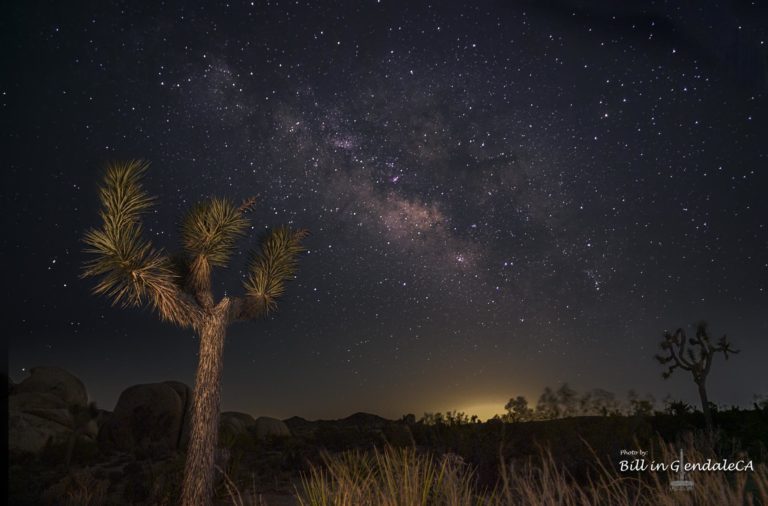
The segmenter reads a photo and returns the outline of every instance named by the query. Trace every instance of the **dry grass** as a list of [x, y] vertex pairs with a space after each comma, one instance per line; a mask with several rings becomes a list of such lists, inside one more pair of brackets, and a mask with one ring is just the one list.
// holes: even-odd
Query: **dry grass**
[[67, 480], [63, 503], [67, 506], [99, 506], [105, 504], [106, 493], [108, 486], [108, 482], [95, 479], [92, 474], [86, 471], [71, 473]]
[[391, 506], [407, 505], [412, 506], [435, 504], [457, 506], [483, 503], [482, 497], [476, 495], [472, 473], [459, 459], [445, 457], [438, 459], [430, 455], [419, 455], [412, 449], [397, 449], [387, 448], [382, 451], [376, 450], [371, 453], [352, 451], [333, 457], [326, 455], [323, 467], [313, 467], [308, 475], [303, 477], [301, 489], [296, 493], [301, 506], [353, 506], [370, 505]]
[[[301, 506], [472, 506], [477, 505], [500, 506], [547, 505], [573, 506], [580, 505], [600, 506], [731, 505], [768, 505], [768, 469], [764, 464], [756, 465], [754, 472], [690, 472], [695, 487], [690, 491], [670, 490], [669, 481], [676, 479], [675, 472], [620, 473], [614, 466], [605, 464], [595, 454], [591, 476], [586, 482], [577, 482], [551, 452], [543, 451], [537, 459], [513, 466], [502, 466], [501, 484], [493, 491], [478, 490], [471, 468], [454, 459], [419, 454], [412, 449], [386, 449], [369, 453], [354, 451], [335, 456], [326, 456], [324, 465], [313, 467], [303, 479], [296, 495]], [[645, 458], [662, 462], [671, 462], [677, 459], [678, 450], [662, 441], [655, 454]], [[710, 452], [700, 451], [689, 445], [684, 451], [687, 462], [703, 462], [715, 456]]]
[[262, 495], [256, 492], [256, 488], [255, 483], [252, 482], [251, 486], [244, 492], [241, 491], [237, 485], [231, 478], [227, 472], [220, 467], [216, 466], [217, 471], [222, 474], [225, 489], [230, 503], [234, 506], [267, 506], [265, 501]]

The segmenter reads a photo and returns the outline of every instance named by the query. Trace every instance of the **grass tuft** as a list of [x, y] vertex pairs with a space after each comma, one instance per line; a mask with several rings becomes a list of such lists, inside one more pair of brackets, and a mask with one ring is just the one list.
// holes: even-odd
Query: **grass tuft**
[[[670, 489], [669, 482], [677, 478], [673, 472], [620, 473], [613, 465], [607, 465], [593, 451], [594, 462], [588, 480], [577, 481], [549, 451], [543, 449], [538, 457], [518, 465], [503, 466], [500, 484], [495, 490], [484, 491], [477, 488], [473, 470], [459, 459], [449, 455], [440, 458], [428, 453], [423, 454], [411, 449], [387, 449], [370, 452], [352, 451], [333, 456], [326, 454], [322, 465], [314, 466], [304, 475], [296, 493], [300, 506], [517, 506], [532, 505], [589, 506], [742, 505], [768, 505], [768, 467], [757, 463], [753, 472], [690, 472], [695, 487], [690, 491], [678, 491]], [[678, 449], [662, 440], [653, 458], [658, 462], [671, 462], [677, 459]], [[709, 458], [718, 460], [711, 451], [701, 451], [688, 444], [684, 451], [687, 462], [704, 462]]]

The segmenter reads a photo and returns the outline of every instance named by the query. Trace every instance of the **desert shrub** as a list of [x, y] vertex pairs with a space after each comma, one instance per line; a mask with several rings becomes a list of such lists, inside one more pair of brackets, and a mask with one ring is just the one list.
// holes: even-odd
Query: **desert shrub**
[[142, 503], [146, 501], [150, 495], [151, 489], [151, 476], [140, 462], [132, 462], [123, 467], [124, 478], [123, 498], [131, 504]]
[[79, 467], [95, 464], [101, 456], [97, 442], [91, 439], [80, 437], [75, 440], [72, 449], [70, 466]]
[[39, 505], [41, 492], [49, 487], [61, 478], [61, 471], [57, 469], [52, 469], [42, 460], [32, 455], [16, 456], [9, 462], [8, 477], [8, 503], [17, 506], [34, 506]]
[[99, 506], [104, 505], [109, 484], [106, 480], [96, 478], [90, 471], [82, 470], [70, 474], [66, 482], [63, 501], [65, 506]]
[[50, 438], [37, 456], [42, 461], [48, 463], [50, 467], [58, 466], [62, 467], [65, 465], [68, 445], [68, 439], [63, 437], [57, 438]]
[[403, 423], [389, 423], [383, 429], [383, 435], [388, 445], [395, 447], [405, 447], [414, 445], [415, 443], [410, 427]]
[[151, 486], [149, 488], [148, 503], [157, 506], [169, 506], [179, 504], [184, 467], [184, 459], [182, 455], [177, 455], [172, 458], [162, 462], [158, 465], [152, 466], [149, 469]]
[[383, 434], [374, 431], [362, 430], [350, 427], [338, 427], [328, 426], [326, 427], [320, 427], [315, 431], [314, 438], [316, 444], [320, 447], [332, 452], [336, 452], [354, 448], [369, 448], [377, 444], [383, 443]]
[[251, 450], [244, 452], [236, 461], [234, 452], [226, 466], [220, 466], [221, 471], [216, 477], [220, 480], [217, 485], [216, 492], [219, 497], [230, 497], [229, 484], [235, 485], [236, 490], [243, 491], [243, 498], [251, 497], [253, 491], [270, 491], [280, 493], [289, 493], [293, 491], [293, 481], [299, 473], [309, 469], [309, 462], [320, 462], [320, 451], [313, 443], [300, 438], [275, 437], [257, 441]]
[[303, 476], [301, 485], [297, 490], [297, 499], [302, 506], [354, 505], [409, 506], [447, 504], [458, 506], [475, 504], [480, 496], [476, 496], [472, 471], [458, 458], [438, 458], [430, 454], [420, 454], [413, 448], [399, 449], [388, 447], [383, 450], [374, 450], [370, 452], [355, 450], [332, 456], [326, 453], [323, 466], [313, 466], [309, 473]]

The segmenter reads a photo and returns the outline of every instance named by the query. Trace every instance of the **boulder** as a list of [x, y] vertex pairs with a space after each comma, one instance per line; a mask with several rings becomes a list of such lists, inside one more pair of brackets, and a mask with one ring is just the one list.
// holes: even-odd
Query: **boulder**
[[188, 409], [191, 404], [191, 390], [189, 386], [181, 382], [177, 381], [166, 381], [162, 383], [167, 385], [173, 389], [177, 394], [181, 400], [185, 408]]
[[13, 393], [16, 395], [24, 393], [41, 393], [53, 395], [59, 399], [67, 406], [86, 406], [88, 402], [88, 396], [84, 385], [79, 379], [63, 369], [56, 367], [35, 367], [30, 370], [31, 375], [20, 383], [14, 386]]
[[63, 424], [56, 420], [63, 413], [58, 413], [51, 419], [47, 418], [40, 413], [32, 414], [17, 410], [9, 410], [9, 416], [8, 420], [9, 426], [9, 451], [38, 453], [50, 442], [63, 442], [72, 434], [71, 423]]
[[230, 447], [242, 442], [255, 436], [257, 424], [255, 419], [251, 415], [238, 412], [224, 412], [220, 414], [219, 425], [219, 445], [223, 447]]
[[90, 419], [82, 428], [82, 434], [92, 440], [96, 440], [98, 435], [99, 428], [97, 419]]
[[251, 430], [255, 430], [257, 426], [256, 420], [249, 414], [237, 412], [223, 412], [220, 416], [220, 428], [225, 429], [240, 434], [244, 434]]
[[175, 381], [165, 381], [164, 383], [173, 389], [179, 396], [182, 402], [184, 414], [183, 419], [182, 426], [177, 443], [177, 447], [181, 449], [187, 447], [191, 431], [190, 425], [191, 421], [192, 395], [192, 389], [187, 385], [181, 382]]
[[52, 367], [34, 367], [30, 376], [10, 389], [8, 398], [9, 450], [16, 451], [38, 453], [50, 442], [62, 442], [68, 439], [72, 433], [75, 423], [73, 411], [87, 406], [87, 393], [81, 381], [63, 369]]
[[61, 408], [56, 409], [42, 408], [40, 409], [29, 409], [23, 412], [25, 414], [38, 417], [60, 425], [69, 429], [70, 430], [74, 430], [74, 425], [75, 421], [72, 413], [69, 409]]
[[186, 416], [185, 403], [179, 394], [178, 385], [174, 382], [137, 385], [130, 387], [121, 393], [114, 411], [104, 422], [100, 428], [98, 438], [100, 446], [104, 449], [146, 454], [155, 457], [166, 455], [179, 449], [180, 442]]
[[262, 439], [273, 437], [283, 437], [290, 436], [291, 433], [286, 424], [282, 421], [278, 419], [269, 417], [260, 417], [256, 419], [256, 432], [257, 438]]
[[9, 411], [15, 410], [18, 411], [25, 411], [43, 409], [68, 409], [68, 404], [55, 394], [40, 392], [24, 392], [22, 393], [16, 393], [8, 397], [8, 401]]

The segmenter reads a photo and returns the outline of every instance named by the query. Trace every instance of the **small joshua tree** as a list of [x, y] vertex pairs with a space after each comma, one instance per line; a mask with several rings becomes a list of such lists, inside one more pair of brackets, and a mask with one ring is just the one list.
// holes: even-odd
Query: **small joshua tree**
[[276, 309], [277, 300], [284, 292], [286, 282], [294, 276], [298, 256], [303, 250], [301, 242], [308, 232], [283, 227], [272, 230], [250, 262], [242, 297], [225, 296], [216, 302], [211, 287], [212, 267], [226, 267], [237, 240], [244, 235], [250, 223], [244, 215], [254, 204], [253, 198], [238, 206], [225, 199], [212, 198], [193, 208], [183, 220], [182, 235], [183, 254], [173, 259], [142, 236], [141, 215], [151, 207], [153, 200], [142, 188], [141, 179], [148, 166], [143, 162], [134, 161], [109, 165], [100, 193], [102, 226], [86, 233], [84, 240], [92, 257], [86, 264], [83, 276], [99, 278], [93, 292], [109, 297], [117, 306], [149, 306], [165, 321], [194, 330], [200, 338], [199, 359], [193, 394], [191, 429], [182, 489], [182, 505], [187, 506], [205, 506], [211, 504], [213, 488], [214, 456], [218, 434], [222, 354], [227, 327], [234, 322], [252, 320], [263, 316]]
[[706, 322], [700, 322], [697, 326], [695, 337], [687, 338], [685, 331], [678, 328], [673, 335], [665, 330], [660, 346], [662, 353], [655, 355], [656, 359], [668, 368], [661, 374], [665, 379], [669, 378], [675, 370], [679, 368], [690, 372], [697, 387], [701, 402], [707, 431], [712, 433], [712, 418], [706, 388], [706, 380], [711, 368], [715, 354], [722, 353], [727, 361], [729, 354], [735, 354], [740, 351], [733, 349], [726, 335], [723, 335], [714, 346], [710, 340]]

